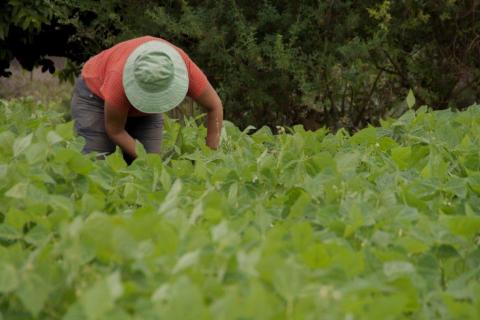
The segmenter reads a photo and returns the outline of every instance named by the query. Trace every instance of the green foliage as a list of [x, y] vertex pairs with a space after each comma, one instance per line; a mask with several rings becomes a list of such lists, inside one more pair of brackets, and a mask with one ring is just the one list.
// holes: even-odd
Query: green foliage
[[282, 134], [274, 135], [266, 126], [251, 135], [226, 121], [220, 150], [212, 151], [204, 146], [205, 128], [190, 120], [182, 128], [176, 121], [165, 119], [164, 156], [143, 154], [129, 167], [119, 151], [100, 161], [94, 161], [94, 155], [81, 155], [82, 139], [73, 136], [71, 122], [65, 123], [63, 114], [27, 101], [0, 101], [0, 295], [0, 316], [6, 319], [305, 319], [313, 318], [340, 319], [458, 318], [475, 319], [479, 317], [480, 162], [478, 150], [480, 135], [480, 106], [476, 105], [463, 112], [411, 110], [397, 120], [387, 120], [378, 128], [368, 127], [351, 136], [347, 132], [306, 131], [300, 126], [284, 129]]
[[394, 1], [384, 0], [354, 1], [262, 1], [210, 0], [170, 1], [159, 3], [155, 1], [87, 0], [32, 0], [28, 1], [8, 0], [0, 4], [0, 68], [2, 75], [11, 58], [17, 57], [27, 69], [39, 64], [53, 72], [54, 67], [45, 56], [50, 55], [68, 56], [74, 63], [60, 75], [66, 79], [79, 70], [79, 64], [100, 51], [122, 40], [146, 34], [164, 37], [187, 51], [206, 73], [223, 98], [227, 118], [244, 129], [247, 125], [268, 126], [303, 124], [307, 128], [317, 128], [325, 125], [333, 129], [345, 127], [356, 130], [387, 116], [397, 116], [406, 111], [405, 97], [411, 89], [419, 106], [426, 104], [437, 108], [456, 107], [463, 108], [478, 100], [480, 39], [479, 3], [466, 1]]

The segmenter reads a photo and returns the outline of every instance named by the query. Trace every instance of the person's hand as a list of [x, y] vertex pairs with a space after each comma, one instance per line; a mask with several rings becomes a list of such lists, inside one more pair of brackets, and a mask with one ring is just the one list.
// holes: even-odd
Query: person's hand
[[220, 135], [208, 135], [207, 133], [206, 144], [210, 149], [217, 150], [220, 144]]

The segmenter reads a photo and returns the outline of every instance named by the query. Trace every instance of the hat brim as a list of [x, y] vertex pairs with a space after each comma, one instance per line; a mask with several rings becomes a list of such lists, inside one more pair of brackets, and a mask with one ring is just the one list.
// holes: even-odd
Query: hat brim
[[[125, 64], [123, 72], [123, 77], [122, 81], [126, 96], [133, 107], [144, 113], [161, 113], [169, 111], [179, 105], [185, 97], [189, 86], [189, 79], [186, 64], [178, 51], [172, 46], [165, 42], [158, 40], [153, 40], [144, 43], [135, 49], [129, 56]], [[148, 51], [160, 51], [166, 53], [171, 59], [173, 63], [175, 72], [173, 77], [168, 87], [164, 90], [157, 92], [152, 92], [146, 91], [139, 86], [134, 75], [134, 62], [139, 55]]]

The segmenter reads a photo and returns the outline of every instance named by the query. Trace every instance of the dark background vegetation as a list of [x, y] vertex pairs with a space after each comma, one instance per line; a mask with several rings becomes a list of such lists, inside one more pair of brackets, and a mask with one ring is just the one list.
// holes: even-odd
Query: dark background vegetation
[[418, 105], [427, 104], [435, 109], [451, 107], [464, 108], [479, 100], [480, 68], [480, 1], [434, 0], [296, 1], [274, 1], [210, 0], [198, 1], [100, 0], [5, 0], [0, 3], [0, 75], [8, 76], [10, 63], [15, 57], [27, 71], [38, 65], [53, 73], [55, 66], [48, 56], [65, 56], [70, 61], [59, 75], [66, 80], [79, 72], [81, 63], [98, 52], [120, 41], [147, 34], [162, 37], [184, 49], [205, 72], [223, 99], [227, 118], [241, 127], [247, 126], [303, 124], [311, 130], [325, 125], [333, 129], [344, 127], [354, 130], [371, 123], [376, 124], [380, 118], [399, 115], [406, 109], [404, 99], [410, 88], [414, 92]]

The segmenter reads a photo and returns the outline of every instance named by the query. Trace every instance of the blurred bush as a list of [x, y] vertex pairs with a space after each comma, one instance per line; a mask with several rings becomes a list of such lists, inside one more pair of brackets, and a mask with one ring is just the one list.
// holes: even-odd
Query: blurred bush
[[241, 127], [268, 125], [273, 128], [277, 125], [303, 124], [309, 130], [325, 125], [333, 129], [344, 127], [355, 130], [384, 117], [401, 115], [407, 107], [403, 101], [409, 89], [413, 90], [418, 106], [426, 104], [440, 108], [454, 107], [463, 108], [478, 100], [480, 80], [480, 3], [476, 1], [459, 1], [451, 0], [429, 1], [410, 0], [400, 1], [381, 0], [351, 1], [237, 1], [233, 0], [173, 1], [69, 0], [8, 0], [0, 4], [0, 73], [5, 75], [10, 61], [15, 56], [27, 70], [41, 64], [45, 70], [54, 71], [54, 66], [45, 55], [67, 56], [72, 62], [61, 74], [64, 79], [72, 78], [80, 69], [80, 65], [92, 55], [122, 40], [146, 34], [162, 37], [183, 48], [206, 73], [223, 98], [227, 118]]

